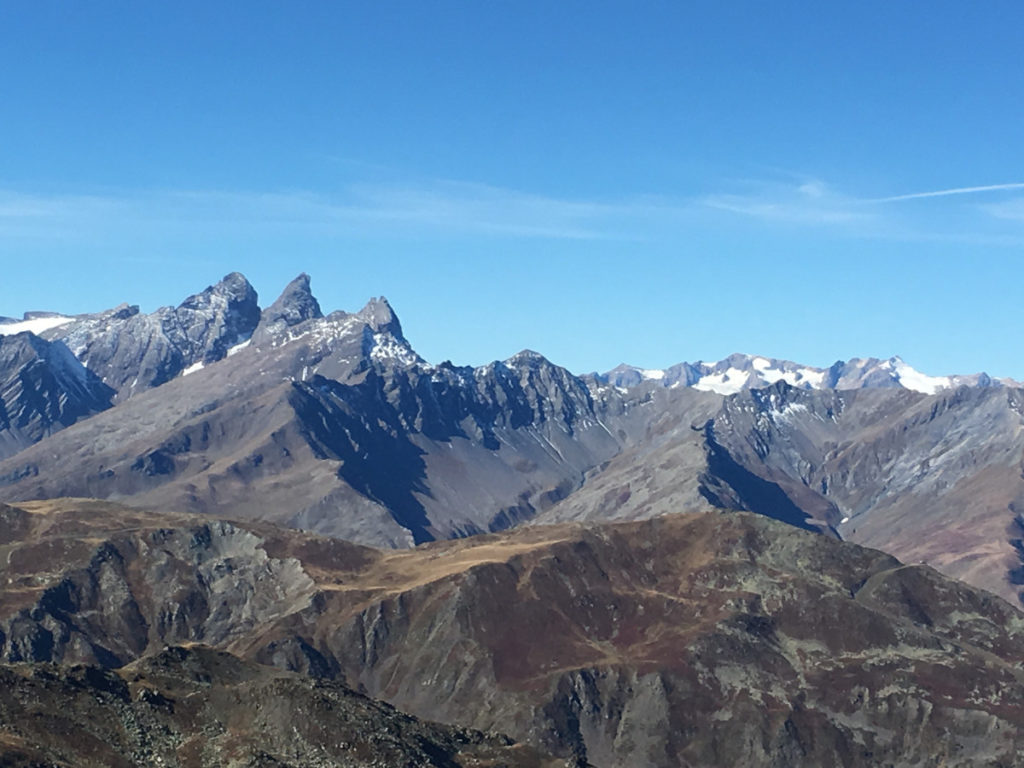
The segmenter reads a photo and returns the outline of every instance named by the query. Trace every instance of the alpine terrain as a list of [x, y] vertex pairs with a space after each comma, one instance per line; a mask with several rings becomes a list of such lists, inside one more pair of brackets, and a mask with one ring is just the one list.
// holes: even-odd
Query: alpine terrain
[[302, 273], [266, 308], [244, 276], [236, 272], [177, 305], [146, 314], [130, 304], [83, 316], [36, 311], [0, 322], [0, 736], [0, 765], [493, 766], [1020, 766], [1024, 739], [1024, 387], [986, 374], [930, 376], [898, 359], [853, 358], [822, 369], [748, 354], [654, 370], [622, 365], [606, 373], [574, 374], [530, 350], [476, 368], [420, 358], [386, 298], [373, 298], [357, 311], [324, 311]]
[[0, 403], [0, 495], [8, 500], [90, 496], [187, 511], [262, 519], [372, 545], [397, 546], [559, 520], [635, 519], [713, 507], [748, 510], [888, 551], [909, 562], [926, 561], [946, 573], [1018, 601], [1024, 532], [1018, 519], [1024, 500], [1024, 396], [1015, 382], [986, 375], [929, 377], [896, 358], [850, 360], [823, 370], [755, 356], [734, 355], [718, 363], [684, 363], [661, 372], [622, 366], [606, 374], [575, 375], [530, 350], [478, 368], [428, 363], [415, 352], [387, 300], [374, 298], [360, 311], [323, 313], [303, 274], [262, 312], [246, 278], [236, 272], [178, 305], [144, 315], [133, 305], [85, 316], [33, 313], [0, 326], [0, 375], [7, 382]]

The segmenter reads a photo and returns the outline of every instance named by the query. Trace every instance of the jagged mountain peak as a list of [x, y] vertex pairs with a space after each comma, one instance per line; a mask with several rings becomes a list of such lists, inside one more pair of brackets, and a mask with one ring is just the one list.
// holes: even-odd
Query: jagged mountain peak
[[312, 293], [310, 286], [310, 276], [303, 272], [290, 282], [275, 301], [268, 307], [262, 311], [260, 322], [256, 333], [257, 337], [272, 336], [284, 330], [298, 325], [309, 320], [322, 318], [323, 314], [319, 303]]
[[375, 333], [387, 332], [399, 339], [404, 339], [402, 328], [399, 320], [391, 305], [384, 296], [371, 298], [361, 310], [355, 315], [368, 324]]
[[220, 304], [226, 301], [231, 304], [255, 306], [258, 308], [258, 294], [245, 276], [238, 272], [231, 272], [223, 277], [219, 282], [209, 286], [199, 293], [188, 297], [179, 305], [178, 309], [201, 309]]
[[303, 272], [289, 283], [275, 302], [266, 309], [263, 314], [264, 321], [282, 319], [290, 326], [306, 320], [324, 317], [319, 303], [311, 291], [309, 274]]
[[260, 311], [257, 292], [240, 272], [232, 272], [200, 293], [189, 297], [174, 311], [157, 311], [163, 330], [181, 356], [185, 365], [213, 362], [223, 358], [229, 348], [250, 338], [260, 319]]

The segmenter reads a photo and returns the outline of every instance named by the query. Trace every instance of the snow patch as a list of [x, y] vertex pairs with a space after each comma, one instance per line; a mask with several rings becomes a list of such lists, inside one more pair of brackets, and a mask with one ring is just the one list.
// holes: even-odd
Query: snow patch
[[704, 391], [710, 391], [725, 395], [731, 395], [743, 390], [749, 377], [748, 373], [736, 368], [730, 368], [722, 373], [704, 376], [694, 384], [693, 388]]
[[785, 419], [787, 419], [798, 413], [805, 413], [809, 410], [805, 404], [801, 403], [789, 403], [778, 412], [778, 417]]
[[234, 355], [243, 349], [248, 347], [251, 342], [251, 336], [250, 338], [242, 342], [231, 347], [227, 351], [226, 356], [230, 357]]
[[407, 343], [400, 342], [391, 333], [373, 333], [373, 346], [370, 352], [371, 359], [380, 362], [395, 362], [404, 366], [411, 366], [423, 362]]
[[12, 335], [24, 332], [30, 332], [37, 335], [42, 333], [47, 330], [61, 326], [74, 321], [74, 317], [58, 316], [52, 317], [41, 317], [28, 320], [18, 321], [7, 323], [0, 323], [0, 336], [7, 335]]
[[898, 358], [895, 358], [891, 361], [887, 361], [893, 370], [901, 386], [907, 389], [927, 394], [934, 394], [942, 389], [949, 388], [952, 384], [950, 377], [934, 377], [923, 374], [917, 371]]
[[794, 387], [817, 389], [821, 388], [826, 372], [808, 368], [804, 368], [788, 371], [768, 368], [758, 370], [762, 378], [767, 384], [773, 384], [781, 380]]
[[198, 371], [204, 368], [204, 365], [201, 361], [189, 366], [182, 371], [182, 376], [186, 376]]

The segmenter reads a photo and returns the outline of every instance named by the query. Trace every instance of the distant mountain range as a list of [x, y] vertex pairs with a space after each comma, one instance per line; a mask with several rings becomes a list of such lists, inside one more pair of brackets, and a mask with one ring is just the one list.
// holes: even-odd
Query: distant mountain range
[[323, 313], [303, 274], [265, 309], [245, 277], [235, 272], [176, 306], [145, 314], [129, 304], [87, 316], [34, 313], [0, 326], [0, 499], [10, 501], [71, 496], [98, 497], [187, 512], [266, 520], [367, 544], [396, 547], [543, 522], [630, 520], [717, 507], [749, 510], [805, 528], [879, 547], [909, 562], [925, 560], [944, 571], [1017, 601], [1024, 575], [1024, 393], [1015, 382], [986, 375], [927, 377], [899, 360], [851, 360], [823, 369], [739, 354], [716, 363], [682, 363], [661, 372], [621, 366], [605, 374], [574, 375], [531, 350], [478, 368], [427, 363], [415, 352], [387, 300], [374, 298], [359, 311]]
[[643, 369], [623, 364], [605, 374], [597, 376], [600, 381], [626, 387], [635, 386], [645, 382], [653, 382], [666, 387], [689, 387], [729, 395], [747, 389], [762, 388], [782, 381], [798, 389], [852, 389], [898, 387], [927, 394], [961, 386], [1001, 387], [1020, 387], [1020, 383], [1008, 378], [996, 379], [984, 373], [969, 375], [931, 376], [918, 372], [898, 357], [881, 360], [874, 358], [857, 358], [846, 361], [838, 361], [828, 368], [814, 368], [783, 360], [740, 354], [735, 354], [717, 362], [680, 363], [667, 369]]

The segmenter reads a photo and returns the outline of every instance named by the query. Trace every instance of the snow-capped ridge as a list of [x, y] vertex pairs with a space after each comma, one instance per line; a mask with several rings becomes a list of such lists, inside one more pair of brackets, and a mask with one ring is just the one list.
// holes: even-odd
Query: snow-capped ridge
[[887, 358], [853, 358], [847, 361], [840, 360], [825, 369], [772, 358], [736, 353], [720, 361], [683, 363], [661, 370], [651, 370], [623, 364], [596, 378], [619, 387], [631, 387], [650, 382], [655, 386], [672, 387], [687, 386], [728, 396], [742, 390], [762, 388], [781, 381], [798, 389], [851, 389], [897, 387], [929, 395], [958, 386], [1015, 386], [1017, 382], [1007, 379], [995, 379], [983, 373], [963, 376], [930, 376], [915, 369], [898, 356]]

